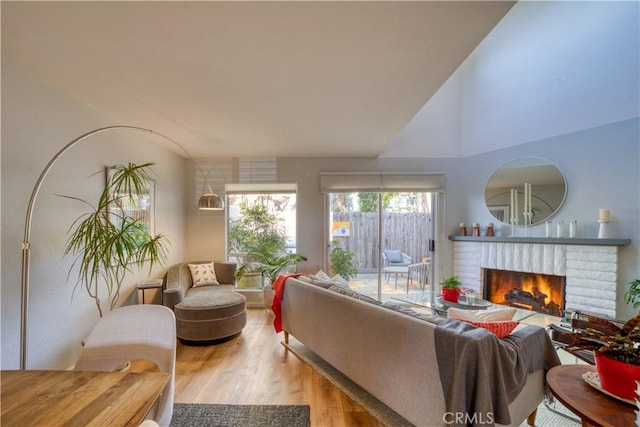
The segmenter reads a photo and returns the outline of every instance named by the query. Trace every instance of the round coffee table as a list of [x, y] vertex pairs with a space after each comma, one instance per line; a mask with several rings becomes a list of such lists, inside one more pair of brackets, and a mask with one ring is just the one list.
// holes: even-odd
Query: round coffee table
[[622, 427], [635, 427], [635, 406], [622, 402], [595, 389], [584, 381], [582, 375], [586, 372], [597, 370], [593, 365], [562, 365], [554, 367], [548, 371], [546, 378], [549, 389], [554, 396], [568, 409], [580, 417], [583, 426]]

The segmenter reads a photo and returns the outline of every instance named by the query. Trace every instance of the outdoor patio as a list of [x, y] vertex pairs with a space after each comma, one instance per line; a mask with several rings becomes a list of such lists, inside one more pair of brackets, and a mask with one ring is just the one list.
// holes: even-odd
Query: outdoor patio
[[[382, 301], [389, 301], [393, 296], [407, 295], [407, 274], [397, 274], [397, 287], [396, 282], [395, 274], [390, 274], [387, 282], [383, 272], [382, 277]], [[349, 287], [357, 292], [377, 298], [378, 294], [378, 275], [375, 273], [361, 273], [349, 282]], [[409, 286], [408, 293], [418, 293], [422, 292], [419, 282], [415, 280], [409, 280]], [[430, 289], [428, 284], [425, 289]]]

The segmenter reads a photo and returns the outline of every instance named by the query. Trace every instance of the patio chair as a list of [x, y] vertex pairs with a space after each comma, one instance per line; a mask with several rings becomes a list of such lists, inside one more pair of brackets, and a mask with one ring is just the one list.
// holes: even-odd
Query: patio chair
[[413, 282], [414, 279], [419, 283], [421, 290], [424, 291], [426, 286], [428, 282], [430, 267], [430, 263], [416, 263], [408, 266], [407, 288], [406, 292], [408, 293], [409, 289], [409, 282]]
[[409, 266], [412, 262], [412, 258], [399, 250], [384, 250], [383, 253], [384, 267], [396, 266]]
[[[406, 254], [399, 250], [383, 250], [383, 268], [390, 267], [408, 267], [412, 262], [412, 258]], [[390, 276], [390, 272], [385, 271], [385, 280], [388, 281]], [[396, 277], [397, 280], [397, 274]]]

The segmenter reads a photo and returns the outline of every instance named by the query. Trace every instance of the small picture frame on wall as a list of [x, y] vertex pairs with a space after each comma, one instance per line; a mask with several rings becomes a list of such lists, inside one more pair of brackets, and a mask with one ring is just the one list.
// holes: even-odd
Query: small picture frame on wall
[[[145, 190], [138, 194], [132, 194], [130, 198], [127, 194], [112, 194], [110, 202], [108, 206], [109, 214], [109, 221], [118, 227], [122, 226], [123, 221], [135, 221], [137, 227], [151, 236], [155, 236], [155, 181], [149, 178], [149, 185]], [[106, 168], [107, 185], [111, 178], [112, 169]]]
[[488, 208], [490, 212], [494, 217], [500, 221], [507, 223], [509, 222], [509, 213], [510, 215], [509, 209], [510, 209], [508, 205], [491, 205], [493, 206], [488, 206]]

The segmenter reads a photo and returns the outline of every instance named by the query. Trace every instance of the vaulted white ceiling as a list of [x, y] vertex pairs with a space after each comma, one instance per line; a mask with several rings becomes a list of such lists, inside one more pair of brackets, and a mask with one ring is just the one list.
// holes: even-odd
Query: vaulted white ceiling
[[195, 157], [328, 156], [378, 156], [514, 4], [508, 1], [392, 2], [2, 2], [2, 57], [49, 85], [102, 113], [111, 123], [144, 126], [168, 135], [182, 143]]

